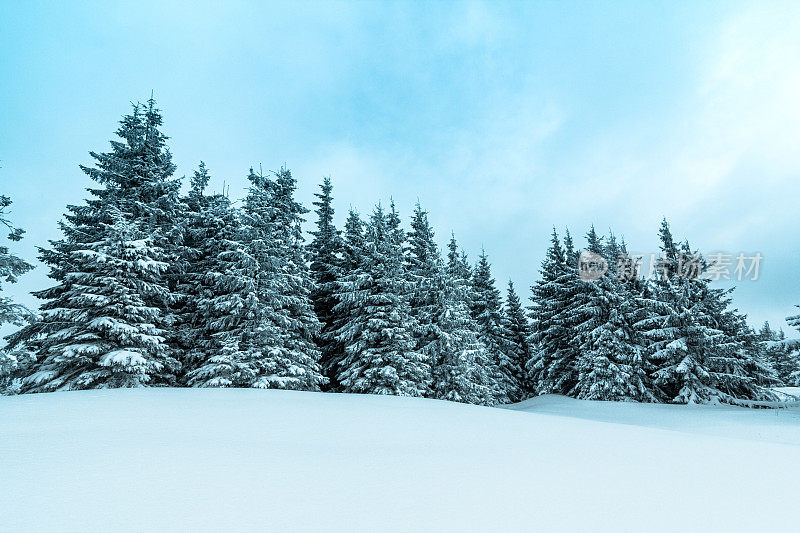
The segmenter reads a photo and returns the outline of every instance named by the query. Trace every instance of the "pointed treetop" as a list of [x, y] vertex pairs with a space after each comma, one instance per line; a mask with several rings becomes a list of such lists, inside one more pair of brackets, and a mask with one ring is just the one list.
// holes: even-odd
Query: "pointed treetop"
[[603, 254], [603, 249], [602, 238], [597, 234], [593, 224], [590, 229], [586, 234], [587, 244], [587, 250], [597, 254]]
[[205, 190], [210, 180], [210, 174], [204, 162], [200, 161], [198, 168], [191, 178], [191, 189], [190, 194], [201, 196]]
[[659, 231], [659, 235], [661, 242], [661, 249], [666, 259], [671, 260], [677, 260], [677, 247], [675, 244], [669, 225], [665, 217], [662, 221]]
[[564, 264], [565, 258], [565, 253], [558, 236], [556, 229], [554, 227], [551, 236], [551, 245], [548, 250], [546, 259], [543, 264], [545, 265], [549, 263], [558, 264]]

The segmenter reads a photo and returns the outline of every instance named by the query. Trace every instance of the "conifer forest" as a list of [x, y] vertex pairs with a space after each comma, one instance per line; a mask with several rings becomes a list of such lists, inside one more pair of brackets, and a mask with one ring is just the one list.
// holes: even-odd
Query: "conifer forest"
[[[107, 388], [154, 387], [241, 387], [412, 396], [491, 406], [553, 393], [590, 400], [762, 406], [778, 400], [770, 387], [800, 385], [800, 362], [797, 345], [767, 323], [757, 332], [731, 304], [730, 289], [717, 289], [703, 273], [712, 264], [672, 231], [666, 219], [657, 230], [661, 245], [656, 277], [647, 280], [621, 238], [589, 228], [575, 240], [569, 230], [554, 230], [535, 285], [519, 292], [512, 282], [499, 287], [486, 249], [471, 259], [452, 233], [442, 250], [424, 207], [418, 203], [403, 217], [400, 206], [378, 201], [369, 214], [350, 209], [343, 228], [334, 225], [335, 185], [329, 177], [321, 180], [312, 211], [295, 200], [296, 179], [288, 167], [269, 172], [248, 170], [249, 187], [242, 199], [207, 192], [211, 171], [202, 161], [189, 178], [176, 178], [161, 112], [152, 98], [122, 117], [107, 152], [90, 152], [91, 162], [79, 168], [96, 184], [83, 204], [67, 206], [59, 226], [63, 237], [41, 245], [39, 259], [48, 268], [51, 285], [36, 292], [42, 308], [34, 312], [4, 297], [0, 320], [20, 325], [0, 354], [3, 391], [8, 394]], [[0, 248], [0, 272], [9, 283], [33, 267], [6, 247]], [[597, 279], [583, 280], [578, 263], [581, 249], [604, 259], [607, 267]], [[25, 232], [2, 215], [11, 242], [23, 238]], [[13, 200], [2, 196], [4, 211]], [[800, 316], [788, 321], [800, 327]]]

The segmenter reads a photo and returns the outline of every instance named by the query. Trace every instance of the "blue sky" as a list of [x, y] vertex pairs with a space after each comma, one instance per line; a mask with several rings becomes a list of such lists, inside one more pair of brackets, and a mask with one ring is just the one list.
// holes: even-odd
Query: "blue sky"
[[[29, 232], [16, 251], [32, 260], [36, 245], [58, 236], [56, 224], [68, 203], [81, 202], [90, 183], [77, 166], [90, 161], [88, 150], [105, 151], [120, 116], [155, 90], [180, 175], [189, 174], [202, 158], [214, 174], [213, 191], [229, 183], [232, 197], [241, 197], [249, 165], [275, 169], [285, 162], [300, 181], [300, 197], [307, 205], [322, 175], [332, 176], [340, 222], [351, 204], [365, 214], [376, 201], [394, 198], [406, 221], [417, 198], [430, 212], [442, 245], [452, 229], [473, 258], [484, 245], [501, 288], [510, 276], [527, 299], [554, 224], [582, 236], [590, 224], [623, 235], [633, 251], [656, 252], [660, 218], [668, 217], [675, 233], [705, 252], [763, 253], [760, 280], [738, 282], [734, 302], [757, 324], [766, 319], [779, 327], [800, 301], [799, 261], [800, 195], [800, 4], [789, 2], [526, 2], [212, 3], [20, 2], [0, 0], [0, 191], [15, 199], [13, 218]], [[9, 292], [32, 305], [27, 292], [47, 285], [46, 270], [40, 266]]]

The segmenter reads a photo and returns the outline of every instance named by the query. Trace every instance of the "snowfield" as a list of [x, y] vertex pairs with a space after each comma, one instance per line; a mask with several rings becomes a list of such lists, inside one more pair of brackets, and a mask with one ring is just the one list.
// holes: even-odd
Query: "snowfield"
[[183, 531], [192, 530], [331, 531], [498, 531], [796, 531], [800, 490], [800, 412], [796, 407], [778, 410], [586, 402], [548, 395], [502, 409], [407, 398], [258, 390], [139, 389], [93, 391], [0, 397], [0, 478], [5, 496], [0, 500], [0, 531]]

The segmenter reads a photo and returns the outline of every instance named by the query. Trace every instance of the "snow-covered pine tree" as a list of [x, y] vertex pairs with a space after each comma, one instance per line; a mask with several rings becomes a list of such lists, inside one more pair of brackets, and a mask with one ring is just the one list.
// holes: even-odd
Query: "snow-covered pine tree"
[[361, 258], [357, 266], [339, 281], [338, 303], [333, 310], [338, 316], [336, 339], [344, 346], [344, 358], [339, 364], [338, 382], [344, 392], [418, 396], [425, 396], [430, 388], [431, 370], [423, 355], [416, 350], [413, 334], [415, 327], [408, 300], [411, 288], [404, 269], [402, 243], [395, 213], [385, 214], [379, 204], [374, 211], [367, 227]]
[[470, 316], [466, 286], [461, 279], [450, 275], [442, 260], [434, 240], [434, 233], [425, 212], [417, 202], [412, 218], [411, 230], [408, 234], [407, 272], [413, 288], [410, 300], [411, 313], [418, 325], [416, 332], [417, 349], [425, 356], [432, 368], [433, 380], [431, 395], [436, 398], [481, 405], [493, 405], [495, 401], [495, 392], [484, 367], [485, 349], [476, 337], [477, 326]]
[[303, 215], [309, 211], [295, 199], [297, 182], [288, 169], [282, 168], [275, 174], [275, 188], [272, 197], [276, 207], [276, 216], [275, 225], [278, 231], [277, 235], [285, 253], [285, 265], [282, 269], [284, 279], [281, 310], [284, 316], [284, 330], [287, 334], [284, 345], [290, 352], [297, 365], [296, 371], [298, 379], [305, 381], [305, 390], [316, 390], [328, 381], [321, 375], [320, 363], [321, 353], [315, 342], [322, 326], [316, 315], [311, 295], [314, 288], [314, 282], [308, 264], [305, 259], [304, 242], [302, 231]]
[[[787, 357], [800, 367], [800, 340], [796, 339], [782, 339], [782, 347], [787, 353]], [[787, 385], [792, 386], [800, 386], [800, 368], [797, 370], [791, 372], [787, 381]], [[786, 322], [792, 327], [800, 331], [800, 314], [786, 317]], [[800, 304], [796, 307], [800, 308]]]
[[433, 299], [428, 288], [438, 268], [440, 257], [437, 246], [434, 241], [434, 232], [428, 220], [428, 213], [422, 209], [421, 204], [417, 202], [411, 220], [411, 229], [408, 233], [408, 253], [406, 259], [406, 269], [414, 287], [411, 299], [412, 314], [423, 314], [426, 308]]
[[474, 294], [471, 311], [472, 316], [478, 327], [478, 338], [486, 348], [486, 358], [488, 362], [487, 373], [494, 382], [499, 392], [497, 399], [499, 403], [515, 402], [520, 400], [520, 388], [511, 354], [513, 349], [508, 340], [509, 336], [503, 314], [500, 292], [495, 285], [495, 281], [491, 274], [491, 267], [486, 253], [482, 250], [473, 272], [472, 283]]
[[622, 254], [622, 247], [617, 241], [616, 237], [613, 233], [613, 231], [609, 231], [608, 235], [605, 239], [605, 244], [601, 248], [602, 254], [606, 259], [608, 263], [609, 271], [612, 275], [616, 277], [618, 273], [617, 271], [620, 264], [620, 258]]
[[448, 244], [447, 267], [448, 272], [453, 279], [469, 280], [470, 271], [463, 271], [461, 267], [462, 265], [460, 258], [457, 241], [453, 232], [451, 232], [451, 238]]
[[173, 304], [175, 339], [179, 349], [181, 364], [180, 383], [185, 382], [185, 373], [191, 370], [190, 362], [203, 329], [198, 320], [196, 304], [204, 289], [202, 282], [203, 274], [208, 271], [220, 227], [221, 221], [212, 216], [218, 206], [217, 197], [205, 195], [205, 190], [210, 180], [210, 172], [202, 160], [190, 180], [190, 189], [187, 195], [183, 197], [180, 212], [182, 231], [183, 235], [176, 263], [178, 274], [174, 290], [174, 300]]
[[668, 225], [664, 220], [660, 230], [662, 255], [660, 260], [661, 274], [652, 288], [652, 297], [642, 299], [642, 303], [650, 312], [649, 316], [638, 323], [637, 327], [649, 340], [649, 358], [657, 367], [652, 376], [661, 397], [675, 403], [746, 403], [751, 400], [773, 400], [776, 396], [757, 384], [758, 375], [754, 375], [753, 360], [749, 358], [741, 340], [726, 322], [731, 319], [725, 315], [729, 301], [726, 296], [729, 291], [710, 287], [710, 280], [702, 276], [708, 267], [707, 262], [685, 242], [680, 245], [675, 243]]
[[[13, 393], [18, 391], [19, 384], [16, 380], [25, 370], [30, 362], [25, 350], [19, 349], [13, 351], [0, 348], [0, 394]], [[18, 277], [31, 270], [33, 266], [11, 252], [7, 246], [0, 246], [0, 293], [4, 282], [15, 283]], [[32, 313], [22, 305], [14, 302], [11, 298], [0, 296], [0, 326], [7, 324], [21, 326], [33, 319]], [[22, 239], [24, 232], [21, 228], [14, 227], [8, 217], [11, 200], [8, 196], [0, 195], [0, 225], [5, 226], [8, 241], [16, 242]]]
[[[41, 306], [41, 320], [31, 325], [36, 335], [27, 342], [37, 351], [37, 363], [32, 374], [24, 379], [23, 391], [34, 392], [96, 388], [134, 387], [174, 383], [178, 362], [170, 356], [163, 329], [164, 317], [160, 309], [147, 303], [148, 297], [156, 296], [162, 302], [168, 295], [162, 277], [168, 266], [160, 251], [136, 222], [131, 222], [111, 204], [104, 204], [98, 214], [105, 220], [100, 224], [101, 230], [74, 221], [72, 226], [64, 227], [65, 241], [53, 241], [53, 250], [42, 250], [41, 260], [51, 266], [51, 277], [61, 276], [59, 285], [33, 294], [48, 301]], [[72, 242], [94, 231], [93, 242]]]
[[532, 292], [530, 312], [533, 332], [532, 339], [538, 350], [538, 356], [531, 359], [526, 368], [531, 384], [535, 386], [536, 394], [558, 393], [565, 394], [572, 390], [577, 380], [577, 354], [571, 340], [573, 335], [568, 317], [573, 302], [574, 288], [577, 281], [577, 271], [571, 238], [564, 238], [569, 245], [565, 250], [562, 246], [555, 228], [553, 228], [550, 246], [540, 268], [541, 278], [531, 288]]
[[759, 344], [760, 351], [764, 359], [775, 373], [775, 375], [781, 385], [785, 384], [784, 372], [779, 371], [780, 363], [780, 357], [775, 349], [774, 342], [782, 340], [779, 332], [773, 331], [768, 321], [765, 321], [761, 328], [756, 332], [756, 337]]
[[364, 257], [365, 243], [365, 223], [361, 219], [357, 210], [350, 208], [345, 224], [342, 254], [342, 268], [344, 272], [351, 272], [360, 265]]
[[774, 371], [777, 379], [782, 386], [795, 386], [796, 381], [791, 377], [800, 370], [800, 361], [798, 361], [797, 354], [793, 354], [785, 335], [782, 329], [776, 331], [771, 328], [770, 323], [766, 321], [759, 331], [757, 337], [763, 357]]
[[250, 170], [248, 178], [251, 183], [244, 207], [243, 241], [247, 246], [247, 253], [260, 265], [256, 278], [256, 296], [262, 304], [271, 308], [269, 320], [279, 332], [281, 340], [266, 353], [265, 372], [255, 383], [255, 387], [303, 390], [318, 390], [325, 381], [319, 366], [320, 352], [313, 340], [320, 327], [310, 298], [312, 282], [304, 257], [301, 228], [302, 216], [306, 211], [294, 198], [296, 182], [288, 169], [283, 168], [274, 174], [274, 180]]
[[[282, 332], [274, 323], [274, 309], [260, 295], [258, 284], [261, 273], [261, 265], [251, 253], [251, 249], [243, 240], [244, 235], [238, 217], [225, 196], [216, 195], [208, 198], [208, 205], [201, 224], [210, 234], [201, 251], [203, 259], [199, 264], [198, 276], [194, 278], [191, 309], [195, 315], [190, 325], [194, 330], [193, 348], [189, 353], [186, 381], [189, 386], [212, 387], [238, 387], [283, 388], [286, 383], [285, 377], [290, 374], [281, 352]], [[287, 388], [304, 388], [302, 381], [296, 384]]]
[[736, 309], [730, 309], [732, 299], [728, 296], [734, 289], [712, 289], [717, 295], [716, 306], [712, 311], [712, 317], [720, 330], [731, 339], [729, 358], [734, 359], [722, 368], [723, 373], [735, 373], [737, 369], [744, 378], [745, 390], [738, 390], [733, 393], [736, 397], [750, 398], [752, 393], [749, 389], [750, 382], [759, 387], [772, 387], [780, 385], [780, 380], [771, 364], [768, 360], [756, 333], [747, 322], [747, 317]]
[[518, 401], [526, 399], [534, 393], [530, 384], [525, 370], [534, 353], [530, 343], [531, 331], [530, 324], [511, 280], [508, 281], [505, 309], [506, 330], [508, 335], [508, 344], [511, 349], [510, 354], [515, 380], [519, 387], [515, 395]]
[[475, 298], [472, 281], [472, 268], [465, 250], [460, 252], [454, 233], [451, 231], [451, 238], [448, 244], [448, 250], [446, 270], [448, 277], [456, 282], [457, 285], [462, 288], [461, 294], [469, 308], [472, 309]]
[[[577, 382], [569, 394], [581, 399], [621, 401], [655, 401], [643, 362], [641, 345], [637, 341], [637, 333], [633, 325], [635, 309], [625, 287], [616, 276], [616, 266], [606, 271], [599, 279], [588, 281], [579, 280], [578, 304], [573, 307], [568, 315], [573, 334], [571, 343], [578, 354], [577, 368], [578, 374]], [[605, 246], [593, 226], [587, 234], [587, 251], [603, 256], [610, 265], [619, 256], [620, 250], [612, 234]]]
[[565, 229], [564, 246], [564, 256], [567, 267], [572, 270], [574, 274], [577, 273], [577, 264], [579, 253], [575, 248], [573, 240], [568, 229]]
[[428, 220], [427, 213], [417, 201], [411, 220], [411, 230], [408, 234], [408, 252], [406, 256], [405, 271], [411, 286], [411, 291], [409, 301], [410, 311], [418, 328], [414, 333], [416, 349], [427, 356], [429, 364], [434, 368], [438, 363], [439, 355], [430, 351], [428, 345], [436, 341], [438, 334], [437, 320], [442, 310], [438, 307], [442, 304], [444, 287], [440, 282], [444, 279], [440, 274], [440, 256], [434, 240], [434, 232]]
[[278, 330], [268, 319], [271, 310], [254, 295], [259, 266], [241, 241], [242, 229], [238, 215], [224, 194], [207, 195], [203, 194], [211, 176], [202, 162], [191, 179], [191, 189], [186, 199], [184, 241], [182, 258], [184, 265], [178, 289], [183, 298], [179, 320], [182, 343], [186, 348], [181, 382], [191, 386], [210, 387], [255, 387], [262, 376], [268, 373], [269, 351], [281, 341]]
[[336, 303], [336, 283], [342, 273], [342, 264], [341, 251], [343, 242], [339, 230], [336, 229], [333, 218], [334, 213], [332, 192], [333, 188], [329, 177], [324, 177], [323, 182], [319, 185], [320, 191], [315, 194], [317, 200], [313, 202], [317, 217], [316, 230], [312, 232], [313, 238], [306, 249], [310, 262], [310, 271], [314, 283], [311, 295], [316, 315], [322, 326], [316, 340], [321, 352], [320, 365], [329, 380], [335, 378], [335, 372], [327, 373], [334, 366], [329, 363], [341, 352], [341, 348], [332, 337], [332, 333], [335, 329], [333, 308]]
[[341, 246], [341, 253], [339, 273], [332, 288], [334, 302], [331, 311], [331, 326], [325, 340], [327, 347], [322, 364], [323, 373], [329, 378], [329, 389], [336, 391], [341, 390], [338, 378], [341, 362], [344, 357], [344, 347], [338, 338], [339, 331], [350, 321], [350, 310], [347, 305], [342, 305], [338, 295], [347, 292], [356, 269], [362, 265], [364, 258], [365, 243], [364, 230], [365, 225], [357, 211], [351, 207], [345, 224]]
[[172, 325], [170, 306], [173, 299], [166, 282], [172, 257], [170, 241], [179, 241], [173, 211], [178, 203], [179, 181], [172, 179], [174, 168], [164, 135], [158, 130], [163, 121], [152, 97], [146, 105], [135, 104], [132, 113], [122, 118], [117, 134], [121, 140], [111, 141], [111, 151], [106, 153], [89, 152], [95, 160], [95, 167], [81, 166], [82, 170], [103, 187], [89, 190], [93, 197], [80, 206], [69, 206], [65, 221], [60, 224], [64, 237], [51, 242], [51, 249], [40, 249], [40, 259], [51, 268], [49, 275], [58, 285], [33, 294], [46, 301], [41, 306], [41, 319], [20, 331], [13, 342], [24, 342], [35, 350], [37, 359], [33, 374], [24, 379], [23, 390], [32, 392], [74, 389], [173, 384], [178, 364], [165, 339], [166, 331]]
[[436, 361], [433, 371], [433, 394], [435, 398], [478, 405], [496, 405], [499, 393], [497, 385], [487, 372], [488, 365], [486, 347], [477, 339], [477, 325], [471, 317], [466, 295], [467, 287], [440, 269], [436, 276], [435, 284], [438, 288], [439, 301], [433, 306], [434, 312], [435, 333], [424, 349], [430, 359]]
[[615, 273], [617, 277], [623, 285], [624, 290], [627, 291], [629, 298], [634, 298], [633, 304], [638, 308], [637, 312], [642, 311], [637, 302], [636, 298], [646, 296], [647, 290], [647, 285], [646, 280], [640, 275], [640, 260], [631, 256], [628, 251], [624, 238], [621, 241], [615, 268]]

